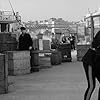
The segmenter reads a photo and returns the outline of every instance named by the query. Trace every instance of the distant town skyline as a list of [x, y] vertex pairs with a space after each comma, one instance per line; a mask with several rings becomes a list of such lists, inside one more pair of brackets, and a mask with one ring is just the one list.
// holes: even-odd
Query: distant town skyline
[[[30, 20], [34, 21], [39, 20], [39, 21], [41, 20], [45, 20], [51, 18], [63, 18], [64, 20], [71, 21], [78, 21], [82, 20], [87, 13], [89, 8], [91, 13], [92, 12], [99, 9], [100, 5], [100, 0], [10, 0], [12, 4], [13, 8], [17, 13], [17, 10], [22, 17], [22, 21], [30, 21]], [[9, 5], [9, 0], [0, 0], [0, 10], [10, 10], [10, 11], [12, 10], [10, 4]]]

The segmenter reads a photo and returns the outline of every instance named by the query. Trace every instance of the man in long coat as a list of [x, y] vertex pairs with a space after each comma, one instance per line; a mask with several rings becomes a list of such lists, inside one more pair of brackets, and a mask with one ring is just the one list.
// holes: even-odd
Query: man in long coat
[[32, 49], [32, 46], [33, 44], [31, 36], [27, 33], [26, 32], [26, 28], [24, 27], [22, 27], [20, 28], [22, 33], [19, 38], [19, 50], [28, 50]]

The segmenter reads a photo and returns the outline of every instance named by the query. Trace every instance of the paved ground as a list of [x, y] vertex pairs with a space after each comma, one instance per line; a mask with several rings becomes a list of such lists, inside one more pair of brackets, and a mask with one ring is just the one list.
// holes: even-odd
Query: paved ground
[[[47, 69], [39, 71], [41, 72], [26, 75], [22, 76], [10, 76], [9, 79], [10, 84], [9, 89], [9, 93], [7, 94], [0, 95], [0, 100], [83, 100], [83, 96], [86, 88], [87, 87], [87, 83], [85, 77], [84, 71], [82, 67], [82, 63], [81, 62], [77, 62], [75, 58], [75, 52], [72, 54], [74, 55], [73, 62], [69, 63], [63, 63], [62, 65], [56, 66], [52, 66], [54, 67]], [[97, 100], [98, 83], [97, 82], [97, 86], [95, 91], [93, 95], [91, 100]]]

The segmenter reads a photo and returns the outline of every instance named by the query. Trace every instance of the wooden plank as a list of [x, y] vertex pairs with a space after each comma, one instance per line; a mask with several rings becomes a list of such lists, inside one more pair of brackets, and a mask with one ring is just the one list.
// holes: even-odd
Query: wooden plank
[[8, 92], [8, 88], [7, 81], [6, 80], [2, 80], [1, 82], [0, 80], [0, 94], [3, 94]]
[[5, 68], [4, 61], [4, 56], [5, 58], [4, 54], [0, 54], [0, 80], [4, 80], [4, 66]]
[[0, 60], [0, 64], [1, 64], [0, 68], [4, 70], [1, 70], [0, 75], [0, 94], [3, 93], [7, 93], [8, 91], [8, 63], [7, 59], [8, 61], [7, 55], [1, 54], [0, 55], [1, 57], [0, 58], [3, 58], [1, 59]]
[[0, 60], [0, 73], [4, 73], [4, 59], [2, 60]]
[[5, 93], [8, 93], [8, 56], [7, 55], [3, 55], [5, 56], [4, 63], [5, 64], [4, 69], [4, 76], [5, 78], [4, 83], [5, 89]]
[[4, 72], [0, 72], [0, 81], [4, 80], [5, 78]]
[[8, 79], [8, 55], [5, 55], [4, 64], [5, 64], [4, 71], [5, 79]]
[[35, 50], [37, 51], [32, 51], [32, 53], [51, 53], [56, 52], [58, 51], [48, 50]]
[[3, 79], [1, 82], [0, 80], [0, 94], [4, 94], [6, 92], [5, 89], [5, 84], [4, 86], [5, 82]]

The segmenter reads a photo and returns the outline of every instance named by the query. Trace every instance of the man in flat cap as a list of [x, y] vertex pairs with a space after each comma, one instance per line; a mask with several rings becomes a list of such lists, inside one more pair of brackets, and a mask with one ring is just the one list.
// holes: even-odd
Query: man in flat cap
[[22, 33], [19, 38], [19, 50], [28, 50], [32, 49], [32, 46], [33, 44], [31, 36], [27, 33], [26, 32], [26, 28], [24, 27], [22, 27], [20, 28]]

